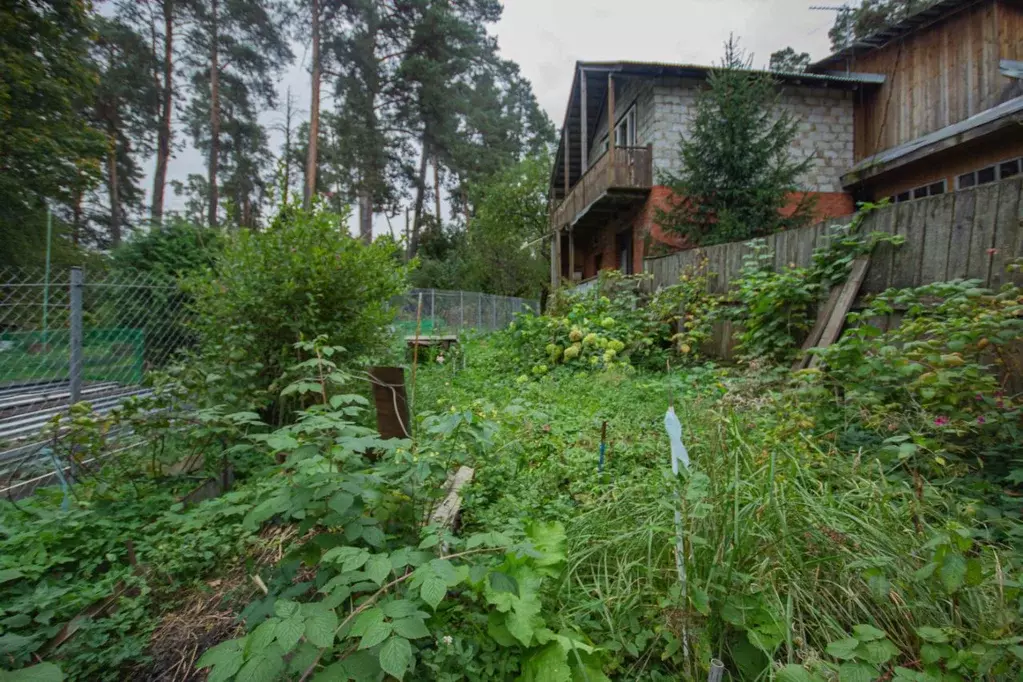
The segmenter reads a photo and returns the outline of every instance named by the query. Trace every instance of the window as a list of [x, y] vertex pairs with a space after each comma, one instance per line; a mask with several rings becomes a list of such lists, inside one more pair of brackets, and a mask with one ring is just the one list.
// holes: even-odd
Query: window
[[618, 269], [624, 274], [631, 275], [633, 272], [632, 228], [616, 235], [616, 249], [618, 253]]
[[896, 195], [889, 197], [891, 203], [902, 203], [912, 199], [916, 199], [943, 194], [946, 192], [946, 181], [942, 180], [902, 192]]
[[636, 146], [637, 139], [636, 134], [636, 107], [634, 103], [621, 118], [615, 127], [615, 146]]
[[962, 189], [990, 183], [1016, 176], [1023, 173], [1023, 158], [1015, 158], [957, 176], [957, 188]]

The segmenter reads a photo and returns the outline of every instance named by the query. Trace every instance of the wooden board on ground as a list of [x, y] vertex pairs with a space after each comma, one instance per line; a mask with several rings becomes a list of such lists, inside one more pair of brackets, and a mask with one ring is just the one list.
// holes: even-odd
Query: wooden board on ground
[[842, 285], [833, 286], [826, 302], [821, 308], [814, 324], [801, 348], [801, 353], [799, 357], [793, 364], [791, 369], [795, 371], [805, 369], [810, 362], [811, 358], [806, 351], [816, 346], [819, 342], [826, 326], [831, 317], [836, 306], [840, 295], [843, 289]]
[[455, 473], [449, 476], [445, 488], [448, 492], [441, 504], [430, 515], [429, 524], [440, 527], [453, 528], [455, 522], [461, 506], [460, 490], [471, 481], [474, 475], [474, 469], [462, 465]]
[[[857, 295], [865, 277], [870, 261], [870, 256], [863, 256], [858, 258], [853, 262], [849, 276], [842, 288], [834, 308], [822, 333], [817, 347], [826, 348], [837, 340], [845, 323], [845, 319]], [[815, 355], [811, 360], [809, 366], [816, 367], [820, 364], [820, 357]]]

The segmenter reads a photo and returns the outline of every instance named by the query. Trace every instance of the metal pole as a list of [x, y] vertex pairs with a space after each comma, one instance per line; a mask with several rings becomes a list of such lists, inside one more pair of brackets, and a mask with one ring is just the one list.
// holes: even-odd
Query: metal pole
[[478, 329], [482, 327], [482, 301], [483, 293], [477, 293], [478, 306], [476, 327]]
[[497, 331], [497, 296], [492, 296], [492, 330]]
[[84, 274], [81, 267], [71, 268], [70, 303], [70, 355], [69, 359], [70, 403], [74, 404], [80, 401], [82, 384], [83, 364], [83, 318], [83, 296]]
[[431, 288], [431, 328], [433, 329], [433, 333], [436, 334], [437, 327], [435, 317], [435, 296], [436, 290]]
[[721, 682], [724, 671], [724, 666], [723, 662], [715, 658], [711, 662], [708, 679], [708, 682]]
[[460, 290], [459, 292], [460, 300], [460, 308], [459, 327], [459, 331], [462, 331], [464, 328], [464, 291]]
[[44, 353], [48, 351], [48, 322], [49, 290], [51, 263], [52, 221], [52, 208], [48, 206], [45, 266], [43, 298], [43, 314], [42, 319], [43, 337], [42, 341], [44, 349]]

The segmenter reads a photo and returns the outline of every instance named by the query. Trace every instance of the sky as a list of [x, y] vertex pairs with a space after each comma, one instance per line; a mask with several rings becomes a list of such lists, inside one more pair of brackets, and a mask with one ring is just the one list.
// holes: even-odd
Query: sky
[[[798, 52], [809, 52], [814, 59], [825, 57], [829, 51], [828, 30], [834, 20], [834, 12], [809, 9], [815, 0], [502, 0], [504, 16], [491, 30], [498, 40], [502, 57], [519, 63], [522, 75], [530, 81], [539, 102], [559, 130], [564, 116], [575, 61], [653, 61], [675, 63], [714, 64], [722, 58], [724, 41], [733, 33], [758, 67], [766, 66], [772, 52], [790, 45]], [[278, 87], [281, 110], [289, 86], [301, 117], [307, 116], [309, 106], [308, 45], [295, 44], [296, 61], [282, 75]], [[187, 148], [178, 153], [169, 165], [168, 179], [184, 180], [190, 173], [205, 173], [206, 162], [196, 150]], [[283, 113], [269, 112], [262, 117], [265, 125], [279, 125], [283, 120]], [[381, 235], [389, 230], [385, 216], [374, 217], [374, 232]], [[169, 209], [181, 208], [183, 201], [168, 188]], [[272, 149], [277, 153], [284, 135], [271, 132]], [[177, 141], [184, 141], [184, 133], [178, 132]], [[395, 230], [399, 230], [398, 219], [392, 221]], [[147, 188], [151, 188], [151, 177], [146, 177]]]

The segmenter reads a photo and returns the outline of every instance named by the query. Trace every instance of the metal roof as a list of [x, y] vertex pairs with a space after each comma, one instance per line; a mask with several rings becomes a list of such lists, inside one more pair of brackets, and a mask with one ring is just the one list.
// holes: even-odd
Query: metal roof
[[[577, 62], [576, 68], [609, 71], [628, 75], [671, 76], [704, 79], [712, 72], [721, 70], [721, 66], [654, 62], [641, 62], [625, 60], [610, 62]], [[877, 77], [869, 74], [824, 72], [786, 72], [758, 69], [743, 70], [751, 74], [769, 75], [786, 82], [869, 84], [878, 84]]]
[[928, 26], [972, 5], [992, 0], [939, 0], [933, 4], [887, 27], [860, 39], [848, 46], [811, 65], [809, 70], [819, 70], [827, 68], [834, 68], [853, 56], [878, 49], [912, 32]]

